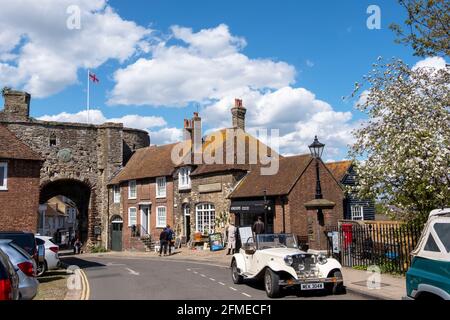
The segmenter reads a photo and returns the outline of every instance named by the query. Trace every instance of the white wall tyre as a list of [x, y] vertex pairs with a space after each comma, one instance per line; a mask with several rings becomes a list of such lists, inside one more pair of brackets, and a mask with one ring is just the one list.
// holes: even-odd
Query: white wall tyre
[[239, 275], [237, 268], [237, 264], [235, 259], [233, 259], [231, 268], [232, 278], [234, 284], [242, 284], [243, 282], [243, 276], [241, 275]]

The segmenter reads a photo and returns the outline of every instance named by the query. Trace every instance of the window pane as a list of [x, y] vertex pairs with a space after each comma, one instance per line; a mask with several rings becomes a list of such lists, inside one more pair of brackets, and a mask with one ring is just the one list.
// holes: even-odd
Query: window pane
[[5, 172], [5, 168], [4, 166], [0, 166], [0, 186], [4, 186]]
[[424, 249], [425, 251], [440, 252], [440, 251], [432, 235], [433, 234], [429, 234], [429, 236], [426, 244]]
[[450, 223], [436, 223], [434, 226], [434, 228], [440, 240], [443, 244], [446, 250], [450, 253]]

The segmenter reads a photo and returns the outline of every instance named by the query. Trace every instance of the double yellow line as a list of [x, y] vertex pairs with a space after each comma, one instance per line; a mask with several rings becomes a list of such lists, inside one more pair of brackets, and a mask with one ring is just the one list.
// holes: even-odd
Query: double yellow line
[[90, 294], [90, 289], [89, 284], [86, 273], [81, 269], [79, 269], [80, 274], [82, 283], [82, 290], [80, 298], [80, 300], [89, 300]]

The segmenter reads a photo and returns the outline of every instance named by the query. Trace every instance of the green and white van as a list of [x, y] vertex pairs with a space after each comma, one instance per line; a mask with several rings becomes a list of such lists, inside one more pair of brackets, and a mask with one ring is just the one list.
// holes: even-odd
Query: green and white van
[[412, 264], [406, 275], [406, 283], [407, 295], [406, 299], [416, 299], [418, 300], [427, 299], [450, 300], [450, 208], [440, 209], [431, 211], [429, 218], [416, 248], [412, 254]]

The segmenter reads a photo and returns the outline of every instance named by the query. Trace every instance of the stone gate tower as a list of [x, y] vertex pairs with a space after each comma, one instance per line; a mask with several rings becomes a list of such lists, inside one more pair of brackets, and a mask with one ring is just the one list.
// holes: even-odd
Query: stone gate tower
[[136, 149], [148, 146], [150, 141], [147, 131], [125, 128], [119, 123], [105, 123], [101, 125], [43, 121], [34, 119], [29, 116], [31, 96], [27, 93], [4, 88], [2, 93], [4, 98], [4, 109], [0, 113], [0, 124], [4, 125], [20, 139], [37, 152], [45, 159], [40, 175], [40, 203], [44, 203], [51, 198], [58, 195], [62, 195], [71, 199], [76, 203], [79, 210], [79, 223], [81, 240], [89, 245], [108, 245], [109, 216], [108, 209], [108, 193], [107, 184], [111, 177], [123, 167]]

